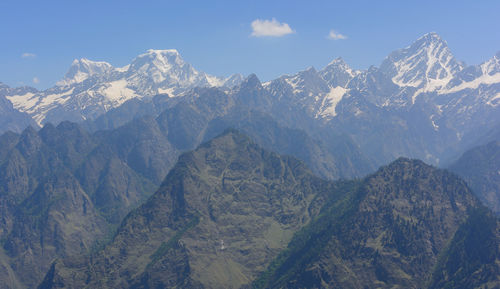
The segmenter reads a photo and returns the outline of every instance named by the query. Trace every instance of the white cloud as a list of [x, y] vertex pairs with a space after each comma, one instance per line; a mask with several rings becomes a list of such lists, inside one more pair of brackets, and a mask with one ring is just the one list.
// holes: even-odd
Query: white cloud
[[332, 29], [329, 33], [327, 37], [329, 39], [336, 40], [340, 40], [347, 39], [347, 36], [343, 35], [344, 34], [339, 33]]
[[32, 58], [36, 57], [36, 54], [27, 52], [24, 53], [20, 56], [23, 58]]
[[33, 81], [34, 84], [38, 84], [40, 81], [38, 77], [34, 77], [32, 81]]
[[274, 17], [272, 20], [264, 20], [258, 19], [254, 20], [251, 24], [252, 30], [253, 30], [251, 36], [258, 37], [266, 36], [277, 37], [281, 37], [289, 34], [296, 33], [290, 27], [287, 23], [282, 23], [278, 22]]

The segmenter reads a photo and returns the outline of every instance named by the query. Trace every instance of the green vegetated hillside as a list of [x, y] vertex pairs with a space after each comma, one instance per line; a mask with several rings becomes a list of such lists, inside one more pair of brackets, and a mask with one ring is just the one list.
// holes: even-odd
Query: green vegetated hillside
[[236, 288], [250, 283], [281, 250], [286, 247], [293, 234], [315, 217], [327, 198], [331, 198], [334, 184], [315, 177], [303, 163], [292, 157], [285, 157], [263, 150], [245, 136], [235, 131], [228, 132], [201, 146], [197, 150], [182, 155], [157, 192], [143, 205], [129, 214], [122, 223], [112, 242], [99, 252], [85, 260], [86, 264], [75, 265], [72, 261], [57, 263], [51, 282], [47, 280], [44, 284], [53, 284], [41, 288], [54, 288], [61, 284], [72, 287], [105, 288], [191, 287]]
[[360, 182], [354, 191], [343, 200], [324, 207], [319, 217], [294, 236], [289, 245], [253, 283], [255, 288], [496, 288], [500, 286], [499, 247], [499, 223], [497, 218], [481, 206], [463, 181], [448, 172], [436, 169], [416, 160], [399, 159]]
[[236, 127], [248, 134], [264, 147], [277, 152], [296, 156], [311, 166], [314, 173], [332, 179], [360, 176], [372, 170], [372, 165], [345, 136], [332, 136], [328, 143], [317, 141], [303, 131], [282, 126], [266, 113], [252, 111], [243, 104], [235, 106], [235, 99], [219, 90], [200, 87], [184, 99], [170, 106], [156, 117], [146, 116], [135, 119], [118, 128], [90, 133], [78, 124], [63, 122], [56, 127], [48, 123], [40, 132], [28, 127], [22, 134], [8, 133], [0, 136], [1, 151], [0, 156], [0, 239], [2, 245], [0, 251], [0, 281], [6, 284], [6, 288], [29, 288], [40, 282], [54, 259], [86, 253], [97, 248], [110, 237], [125, 215], [141, 203], [155, 191], [174, 164], [181, 152], [195, 148], [205, 139], [215, 136], [228, 127]]
[[136, 122], [117, 130], [91, 135], [77, 125], [68, 122], [62, 123], [58, 126], [47, 125], [39, 131], [29, 128], [20, 135], [9, 133], [0, 137], [3, 150], [0, 156], [0, 238], [1, 242], [0, 255], [0, 278], [3, 288], [32, 288], [40, 282], [54, 259], [86, 253], [98, 245], [97, 241], [107, 238], [125, 215], [147, 197], [153, 193], [175, 160], [177, 151], [166, 142], [151, 121], [144, 120]]
[[[469, 146], [498, 139], [498, 83], [480, 83], [499, 72], [498, 54], [480, 66], [464, 66], [455, 60], [444, 41], [435, 33], [428, 33], [407, 48], [391, 53], [378, 69], [375, 65], [364, 71], [354, 71], [341, 59], [334, 60], [319, 72], [312, 68], [263, 83], [255, 75], [237, 76], [222, 87], [206, 87], [203, 81], [181, 88], [179, 83], [170, 83], [175, 90], [163, 90], [145, 73], [127, 88], [137, 89], [137, 96], [117, 107], [93, 92], [124, 72], [102, 73], [82, 82], [41, 92], [29, 87], [13, 88], [0, 84], [0, 132], [9, 129], [22, 133], [5, 133], [0, 138], [0, 288], [65, 288], [237, 287], [450, 288], [498, 287], [498, 220], [481, 206], [462, 181], [455, 176], [416, 161], [401, 159], [360, 180], [333, 182], [333, 180], [360, 178], [400, 156], [422, 159], [434, 165], [448, 163]], [[464, 178], [481, 201], [498, 213], [498, 142], [467, 152], [451, 169]], [[150, 51], [138, 59], [140, 66], [130, 65], [132, 75], [144, 64], [167, 72], [182, 61], [176, 51]], [[69, 90], [68, 100], [53, 107], [39, 100], [36, 109], [18, 111], [9, 99], [36, 93], [35, 99], [53, 101], [51, 94]], [[176, 56], [173, 63], [155, 61], [164, 53]], [[53, 126], [48, 122], [64, 120], [85, 121], [78, 125], [66, 122]], [[38, 132], [27, 125], [37, 126], [32, 117], [45, 124]], [[231, 127], [249, 136], [254, 142], [236, 132], [222, 132]], [[68, 79], [82, 68], [77, 60]], [[449, 82], [441, 87], [430, 85], [436, 80]], [[169, 174], [181, 153], [195, 149], [183, 156]]]
[[500, 214], [500, 141], [492, 141], [485, 145], [474, 147], [466, 152], [454, 163], [450, 166], [450, 170], [455, 172], [467, 181], [470, 186], [482, 202], [496, 213]]
[[291, 157], [280, 156], [262, 149], [239, 132], [230, 130], [190, 152], [182, 155], [157, 192], [145, 203], [133, 211], [124, 219], [112, 241], [99, 251], [86, 256], [58, 260], [53, 264], [39, 288], [339, 288], [475, 288], [500, 286], [499, 255], [499, 220], [481, 205], [464, 182], [451, 173], [431, 167], [420, 161], [401, 158], [362, 180], [337, 182], [325, 181], [314, 176], [303, 163]]

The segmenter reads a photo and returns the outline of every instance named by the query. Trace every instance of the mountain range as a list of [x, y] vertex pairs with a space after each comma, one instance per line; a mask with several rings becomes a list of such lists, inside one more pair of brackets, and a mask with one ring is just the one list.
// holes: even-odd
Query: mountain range
[[[350, 135], [363, 152], [376, 157], [375, 164], [381, 165], [399, 156], [408, 156], [422, 159], [433, 164], [439, 164], [458, 156], [476, 140], [499, 123], [500, 81], [500, 53], [480, 65], [467, 65], [455, 59], [447, 45], [436, 33], [428, 33], [406, 48], [394, 51], [382, 63], [379, 68], [373, 66], [366, 70], [353, 70], [339, 57], [317, 72], [313, 67], [293, 75], [286, 75], [262, 84], [260, 94], [266, 96], [247, 104], [271, 114], [283, 125], [315, 132], [326, 126], [330, 130]], [[127, 67], [115, 68], [105, 62], [96, 62], [84, 59], [75, 60], [65, 77], [52, 88], [42, 91], [27, 87], [13, 89], [3, 85], [0, 89], [0, 99], [4, 99], [4, 107], [11, 112], [1, 119], [2, 131], [9, 129], [20, 131], [24, 126], [36, 123], [41, 126], [50, 122], [56, 125], [63, 120], [80, 122], [86, 121], [92, 129], [113, 128], [125, 123], [142, 113], [159, 113], [171, 103], [177, 103], [180, 99], [192, 97], [194, 87], [214, 87], [230, 95], [243, 81], [243, 77], [237, 74], [225, 79], [214, 77], [196, 70], [182, 59], [176, 50], [150, 50], [135, 58]], [[384, 131], [383, 139], [392, 138], [392, 143], [389, 147], [380, 138], [380, 131]]]
[[255, 74], [218, 78], [197, 70], [183, 60], [177, 50], [149, 50], [119, 69], [108, 63], [80, 59], [73, 62], [65, 77], [53, 87], [42, 91], [29, 87], [12, 88], [0, 83], [0, 267], [0, 283], [9, 288], [295, 288], [495, 288], [499, 286], [500, 229], [498, 218], [500, 203], [498, 153], [500, 137], [500, 54], [479, 65], [467, 65], [455, 59], [446, 43], [435, 33], [428, 33], [405, 48], [394, 51], [379, 66], [361, 70], [352, 69], [339, 57], [318, 71], [314, 67], [262, 83]]
[[18, 88], [12, 91], [7, 90], [1, 94], [9, 100], [17, 110], [28, 114], [40, 125], [50, 122], [56, 124], [62, 121], [67, 120], [79, 122], [88, 119], [93, 119], [111, 109], [119, 106], [128, 100], [135, 98], [139, 99], [165, 93], [170, 97], [174, 97], [193, 87], [234, 85], [241, 81], [242, 75], [234, 75], [226, 79], [218, 78], [196, 70], [190, 64], [185, 62], [177, 51], [173, 50], [149, 50], [145, 53], [138, 56], [127, 66], [116, 68], [106, 62], [93, 61], [83, 58], [74, 60], [64, 78], [53, 87], [43, 91], [39, 91], [30, 87]]
[[54, 259], [84, 254], [94, 251], [113, 236], [113, 232], [130, 210], [144, 202], [160, 185], [181, 152], [197, 147], [204, 140], [211, 139], [230, 127], [235, 127], [248, 134], [264, 147], [274, 151], [297, 156], [309, 164], [316, 174], [330, 179], [359, 177], [373, 170], [371, 164], [347, 137], [340, 136], [329, 145], [315, 140], [302, 131], [281, 126], [268, 115], [246, 109], [244, 105], [234, 105], [231, 114], [220, 110], [237, 101], [211, 88], [199, 88], [200, 97], [177, 104], [166, 110], [155, 118], [148, 116], [137, 118], [118, 128], [90, 133], [79, 124], [66, 121], [56, 126], [48, 124], [38, 131], [29, 127], [20, 134], [9, 132], [0, 136], [0, 203], [2, 207], [0, 218], [0, 238], [2, 246], [0, 250], [0, 280], [9, 288], [32, 288], [41, 280]]
[[[250, 286], [258, 288], [419, 288], [467, 288], [500, 285], [499, 220], [482, 207], [464, 182], [449, 172], [436, 169], [416, 160], [399, 159], [362, 180], [349, 182], [329, 182], [317, 178], [297, 159], [265, 151], [237, 131], [229, 130], [191, 152], [184, 153], [153, 196], [124, 219], [112, 240], [97, 252], [82, 258], [72, 258], [54, 262], [39, 288], [246, 288]], [[462, 258], [462, 253], [473, 257]]]

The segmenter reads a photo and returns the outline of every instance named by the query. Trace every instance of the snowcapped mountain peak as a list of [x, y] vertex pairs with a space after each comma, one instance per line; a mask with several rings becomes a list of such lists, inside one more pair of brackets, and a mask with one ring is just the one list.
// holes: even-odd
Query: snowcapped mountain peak
[[290, 86], [293, 90], [293, 93], [301, 96], [302, 97], [310, 98], [321, 94], [329, 89], [328, 85], [315, 68], [311, 66], [304, 70], [292, 76], [288, 76], [282, 77]]
[[92, 61], [85, 58], [79, 59], [74, 59], [70, 67], [63, 80], [60, 81], [56, 84], [59, 86], [64, 86], [82, 82], [90, 77], [97, 75], [105, 74], [113, 70], [113, 66], [107, 62], [99, 61]]
[[134, 58], [130, 64], [117, 68], [106, 62], [94, 61], [84, 58], [74, 60], [64, 78], [53, 87], [43, 91], [20, 89], [9, 89], [4, 94], [18, 111], [29, 113], [39, 125], [49, 122], [57, 123], [63, 120], [79, 121], [83, 119], [93, 119], [133, 98], [151, 97], [158, 94], [167, 94], [171, 97], [175, 97], [195, 87], [238, 85], [242, 80], [242, 75], [234, 75], [226, 79], [213, 76], [194, 69], [189, 63], [185, 62], [178, 51], [174, 49], [162, 50], [151, 49]]
[[500, 50], [499, 52], [489, 60], [482, 64], [480, 66], [483, 73], [484, 74], [493, 75], [497, 73], [500, 73]]
[[342, 57], [338, 57], [330, 62], [326, 67], [319, 72], [321, 76], [330, 86], [335, 87], [339, 86], [346, 87], [348, 82], [355, 76], [360, 73], [354, 70], [346, 64]]
[[242, 74], [237, 73], [232, 75], [223, 80], [223, 86], [227, 87], [228, 88], [232, 88], [240, 84], [245, 78]]
[[[337, 116], [336, 106], [343, 99], [355, 99], [357, 95], [379, 107], [393, 107], [404, 108], [419, 102], [421, 96], [424, 102], [445, 101], [441, 95], [451, 94], [468, 96], [470, 91], [481, 91], [481, 96], [469, 101], [487, 105], [500, 107], [500, 95], [495, 90], [500, 82], [500, 53], [480, 65], [464, 67], [462, 63], [456, 61], [444, 40], [437, 33], [428, 33], [407, 47], [393, 52], [387, 57], [379, 68], [373, 66], [363, 71], [354, 70], [339, 56], [318, 72], [313, 66], [292, 75], [284, 75], [274, 80], [262, 84], [254, 74], [245, 78], [239, 73], [223, 79], [197, 70], [182, 58], [179, 52], [174, 49], [161, 50], [153, 49], [148, 50], [134, 58], [130, 64], [117, 68], [106, 62], [92, 61], [84, 58], [74, 60], [64, 79], [59, 82], [55, 87], [42, 91], [34, 89], [16, 88], [11, 89], [0, 84], [0, 96], [4, 95], [13, 105], [15, 109], [29, 114], [40, 125], [49, 122], [57, 123], [62, 120], [79, 121], [83, 119], [94, 119], [109, 110], [119, 106], [131, 99], [149, 98], [159, 94], [166, 94], [170, 97], [180, 96], [195, 87], [225, 87], [244, 92], [266, 90], [275, 100], [295, 104], [303, 108], [312, 117], [330, 119]], [[438, 111], [443, 110], [447, 103], [439, 103]]]
[[425, 34], [416, 40], [414, 43], [415, 44], [422, 42], [443, 42], [447, 43], [435, 32], [430, 32]]
[[326, 66], [334, 65], [335, 66], [343, 66], [347, 65], [342, 57], [338, 57], [334, 59]]
[[145, 52], [137, 57], [136, 56], [136, 60], [145, 58], [152, 59], [173, 63], [177, 62], [177, 64], [183, 64], [184, 62], [179, 52], [175, 49], [168, 49], [162, 50], [150, 49]]
[[146, 58], [149, 59], [156, 64], [160, 66], [163, 65], [169, 65], [167, 64], [174, 65], [172, 64], [180, 65], [184, 65], [185, 63], [178, 51], [175, 49], [159, 50], [149, 49], [145, 54], [139, 55], [136, 59]]
[[153, 63], [157, 66], [168, 66], [173, 64], [182, 65], [184, 62], [177, 50], [156, 50], [150, 49], [145, 53], [141, 54], [132, 60], [131, 66], [139, 66], [138, 68], [145, 63]]
[[392, 78], [392, 81], [400, 87], [411, 87], [418, 88], [420, 92], [433, 91], [445, 87], [452, 78], [460, 71], [464, 68], [464, 65], [456, 60], [449, 49], [446, 42], [440, 38], [437, 33], [431, 32], [421, 37], [408, 47], [393, 52], [385, 59], [380, 68], [383, 73]]
[[147, 52], [147, 54], [164, 54], [179, 55], [179, 52], [175, 49], [148, 49]]
[[403, 49], [393, 52], [389, 57], [396, 52], [405, 50], [414, 54], [422, 53], [426, 52], [427, 53], [432, 53], [437, 54], [435, 53], [443, 52], [451, 54], [448, 48], [446, 41], [441, 38], [438, 34], [434, 32], [430, 32], [422, 36], [415, 41], [409, 46]]
[[157, 85], [162, 86], [160, 87], [173, 85], [180, 86], [187, 86], [196, 83], [207, 82], [206, 78], [197, 71], [189, 64], [184, 61], [176, 49], [170, 49], [168, 50], [149, 50], [145, 53], [140, 55], [133, 60], [128, 70], [128, 78], [133, 82], [140, 82], [146, 78], [150, 79]]
[[306, 75], [315, 74], [317, 73], [316, 69], [312, 66], [307, 67], [305, 70], [299, 72], [298, 74], [301, 75]]

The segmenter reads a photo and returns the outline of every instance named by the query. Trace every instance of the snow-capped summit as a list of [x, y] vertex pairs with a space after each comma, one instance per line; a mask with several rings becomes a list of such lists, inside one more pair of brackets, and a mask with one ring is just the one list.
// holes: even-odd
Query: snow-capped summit
[[332, 61], [323, 69], [319, 72], [322, 77], [327, 83], [333, 87], [337, 87], [338, 86], [342, 87], [346, 87], [349, 81], [360, 72], [354, 70], [346, 64], [344, 60], [340, 56]]
[[176, 72], [180, 69], [188, 70], [189, 72], [193, 73], [194, 69], [188, 64], [184, 62], [177, 50], [173, 49], [165, 50], [154, 50], [150, 49], [145, 53], [140, 55], [133, 59], [128, 70], [128, 75], [135, 74], [142, 76], [150, 76], [154, 83], [160, 83], [170, 76], [176, 76]]
[[493, 75], [497, 73], [500, 73], [500, 51], [498, 51], [495, 56], [494, 55], [491, 59], [480, 65], [482, 73], [484, 74]]
[[[494, 56], [490, 59], [479, 65], [468, 66], [458, 73], [456, 77], [450, 81], [446, 87], [437, 92], [441, 94], [453, 93], [467, 89], [477, 89], [482, 86], [486, 86], [496, 84], [500, 84], [500, 52]], [[493, 98], [497, 99], [500, 98], [496, 96]]]
[[76, 83], [80, 83], [92, 76], [105, 74], [110, 72], [113, 70], [113, 66], [107, 62], [99, 61], [92, 61], [85, 58], [75, 59], [72, 63], [70, 67], [63, 80], [59, 81], [56, 85], [61, 86], [70, 85]]
[[[149, 50], [145, 53], [140, 55], [133, 60], [128, 69], [126, 78], [130, 85], [142, 90], [147, 89], [146, 93], [151, 94], [155, 92], [159, 93], [166, 92], [172, 88], [176, 89], [195, 86], [219, 86], [224, 80], [209, 76], [202, 72], [199, 72], [188, 63], [183, 60], [177, 50], [173, 49], [168, 50]], [[212, 82], [208, 79], [216, 80]]]
[[238, 73], [237, 73], [235, 74], [234, 74], [225, 79], [224, 82], [223, 86], [230, 88], [234, 87], [240, 84], [245, 79], [243, 75]]
[[216, 86], [237, 85], [243, 78], [237, 75], [230, 76], [226, 79], [217, 77], [198, 71], [188, 63], [184, 61], [178, 51], [174, 49], [164, 50], [150, 50], [134, 58], [130, 64], [120, 68], [114, 68], [110, 63], [99, 61], [92, 61], [84, 58], [74, 60], [64, 78], [53, 87], [43, 91], [22, 91], [11, 89], [12, 93], [5, 93], [6, 98], [10, 100], [16, 109], [29, 114], [40, 125], [49, 122], [58, 123], [63, 120], [78, 121], [88, 119], [93, 119], [111, 109], [119, 106], [128, 100], [134, 98], [151, 97], [158, 94], [167, 94], [172, 98], [190, 89], [200, 86]]
[[138, 58], [148, 55], [155, 55], [156, 57], [160, 56], [160, 57], [164, 56], [165, 57], [171, 57], [179, 60], [182, 61], [180, 54], [177, 49], [148, 49], [146, 53], [139, 55]]
[[324, 79], [322, 79], [320, 74], [316, 70], [314, 67], [308, 67], [306, 70], [302, 71], [291, 77], [287, 78], [287, 81], [301, 97], [307, 97], [314, 96], [322, 92], [326, 92], [330, 89]]
[[392, 78], [393, 82], [401, 87], [413, 87], [421, 89], [423, 92], [435, 90], [445, 86], [459, 71], [463, 69], [464, 65], [456, 60], [449, 49], [446, 42], [440, 38], [438, 34], [432, 32], [421, 37], [408, 47], [393, 52], [385, 59], [380, 68], [382, 72]]
[[301, 71], [294, 75], [284, 75], [277, 79], [269, 82], [268, 88], [275, 97], [279, 99], [285, 97], [295, 99], [300, 99], [305, 100], [310, 98], [314, 99], [314, 96], [329, 89], [327, 83], [323, 80], [314, 67], [311, 66], [302, 71]]
[[369, 117], [370, 113], [381, 114], [391, 111], [403, 112], [416, 111], [425, 107], [425, 114], [429, 114], [429, 122], [432, 131], [442, 130], [451, 116], [456, 116], [452, 123], [465, 127], [469, 124], [471, 119], [479, 119], [484, 124], [500, 110], [500, 52], [482, 64], [466, 66], [455, 59], [447, 45], [436, 33], [428, 33], [407, 47], [393, 52], [383, 62], [380, 68], [373, 66], [366, 70], [358, 71], [349, 67], [342, 58], [336, 58], [318, 72], [312, 67], [292, 75], [285, 75], [262, 84], [255, 75], [245, 78], [237, 74], [224, 79], [198, 71], [183, 59], [177, 50], [149, 50], [133, 59], [130, 64], [116, 69], [108, 63], [80, 59], [74, 61], [64, 79], [52, 88], [42, 91], [31, 88], [9, 88], [0, 84], [0, 94], [12, 103], [14, 109], [27, 113], [39, 124], [50, 122], [57, 123], [63, 120], [80, 121], [86, 119], [93, 119], [131, 99], [149, 98], [159, 94], [170, 97], [180, 96], [195, 87], [224, 86], [241, 95], [238, 99], [265, 109], [285, 107], [325, 122]]

